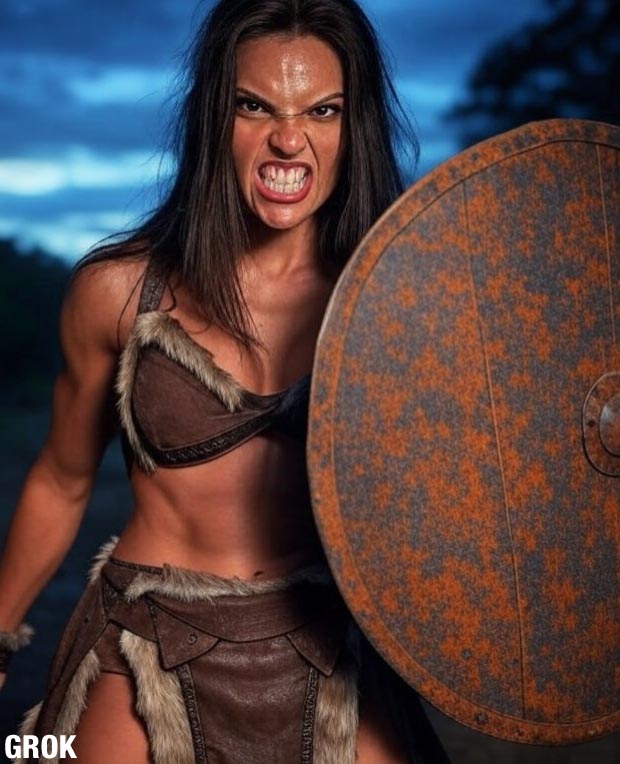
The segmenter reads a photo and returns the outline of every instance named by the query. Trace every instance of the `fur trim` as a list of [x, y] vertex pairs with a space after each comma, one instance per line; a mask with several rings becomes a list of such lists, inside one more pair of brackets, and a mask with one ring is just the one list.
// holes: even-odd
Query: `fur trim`
[[91, 649], [85, 656], [74, 674], [61, 707], [54, 729], [54, 735], [64, 734], [69, 735], [74, 734], [82, 713], [86, 706], [86, 698], [88, 689], [92, 682], [100, 676], [100, 662], [95, 650]]
[[26, 623], [22, 623], [15, 632], [0, 631], [0, 649], [2, 649], [14, 652], [30, 644], [34, 631], [32, 627]]
[[334, 581], [325, 565], [315, 565], [300, 569], [287, 576], [263, 581], [249, 581], [235, 577], [228, 579], [208, 573], [181, 568], [165, 564], [160, 574], [143, 571], [138, 572], [125, 591], [125, 599], [131, 603], [147, 593], [156, 593], [166, 595], [184, 602], [192, 602], [212, 599], [219, 596], [248, 596], [283, 590], [302, 582], [308, 582], [324, 584], [330, 584]]
[[34, 734], [34, 732], [43, 703], [41, 701], [36, 705], [25, 713], [22, 721], [18, 729], [18, 734], [21, 736], [28, 734]]
[[120, 637], [120, 649], [130, 665], [136, 684], [136, 710], [146, 724], [153, 764], [194, 764], [195, 758], [191, 731], [179, 681], [175, 672], [161, 670], [157, 644], [144, 639], [124, 629]]
[[134, 326], [134, 330], [130, 335], [120, 359], [119, 370], [116, 381], [116, 391], [119, 397], [117, 403], [120, 419], [130, 445], [142, 468], [149, 473], [154, 472], [156, 465], [154, 461], [146, 451], [143, 446], [134, 424], [131, 403], [135, 374], [141, 346]]
[[114, 535], [106, 542], [102, 545], [93, 559], [89, 573], [89, 583], [92, 583], [99, 579], [102, 569], [107, 562], [119, 540], [119, 537]]
[[[169, 596], [184, 602], [207, 600], [220, 596], [245, 596], [283, 590], [303, 582], [332, 585], [333, 579], [326, 565], [318, 563], [300, 569], [286, 576], [260, 581], [245, 580], [235, 577], [228, 579], [210, 573], [164, 564], [161, 568], [161, 573], [154, 573], [147, 571], [138, 571], [124, 593], [125, 601], [134, 602], [146, 593], [155, 593]], [[100, 577], [102, 569], [111, 557], [118, 542], [118, 536], [113, 536], [103, 544], [93, 559], [89, 579], [91, 584]]]
[[[21, 737], [25, 735], [33, 735], [43, 703], [40, 702], [25, 713], [22, 721], [18, 728], [17, 734]], [[16, 758], [12, 758], [9, 760], [15, 764], [28, 764], [29, 760], [25, 760], [21, 757]]]
[[321, 674], [319, 678], [319, 690], [315, 713], [314, 734], [314, 751], [313, 764], [355, 764], [358, 721], [359, 634], [354, 626], [349, 631], [346, 648], [340, 658], [334, 673], [328, 677]]
[[[54, 736], [75, 734], [81, 716], [86, 706], [87, 691], [92, 682], [100, 675], [100, 669], [99, 658], [93, 648], [86, 655], [78, 667], [71, 681], [59, 712], [53, 731]], [[19, 735], [33, 734], [37, 723], [42, 704], [41, 702], [27, 712], [19, 728]], [[59, 764], [59, 757], [49, 758], [41, 757], [39, 760], [40, 764]], [[14, 764], [28, 764], [28, 760], [20, 758], [14, 760]]]
[[193, 374], [201, 383], [221, 400], [231, 413], [238, 410], [242, 403], [244, 392], [240, 385], [229, 373], [217, 366], [211, 353], [193, 340], [181, 326], [178, 321], [165, 312], [154, 310], [138, 315], [127, 343], [121, 357], [116, 387], [119, 396], [118, 407], [121, 421], [126, 432], [129, 442], [145, 470], [152, 473], [157, 465], [144, 449], [133, 422], [131, 403], [135, 374], [141, 349], [148, 345], [156, 345], [170, 359], [177, 362]]

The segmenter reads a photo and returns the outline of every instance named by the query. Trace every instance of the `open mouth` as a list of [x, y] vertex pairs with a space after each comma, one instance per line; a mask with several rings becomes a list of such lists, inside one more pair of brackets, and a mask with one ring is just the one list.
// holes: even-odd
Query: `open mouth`
[[283, 165], [272, 163], [265, 163], [259, 167], [258, 176], [260, 182], [258, 186], [262, 195], [269, 199], [287, 201], [297, 201], [305, 196], [311, 184], [311, 169], [306, 165]]

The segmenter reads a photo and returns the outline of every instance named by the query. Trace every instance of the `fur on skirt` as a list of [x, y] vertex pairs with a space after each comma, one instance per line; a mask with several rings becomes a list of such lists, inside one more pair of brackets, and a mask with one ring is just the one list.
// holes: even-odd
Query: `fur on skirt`
[[92, 566], [89, 585], [67, 625], [52, 664], [48, 689], [43, 701], [26, 714], [19, 734], [74, 735], [87, 699], [88, 688], [104, 670], [132, 676], [136, 695], [136, 711], [145, 723], [154, 764], [224, 764], [242, 762], [281, 764], [354, 764], [357, 723], [357, 678], [359, 663], [357, 634], [325, 567], [318, 565], [297, 571], [287, 577], [258, 582], [230, 579], [167, 565], [160, 568], [129, 563], [112, 557], [116, 538], [102, 547]]
[[[45, 699], [26, 714], [19, 734], [74, 735], [86, 704], [88, 689], [104, 671], [130, 676], [135, 690], [135, 710], [145, 723], [153, 764], [355, 764], [359, 696], [371, 675], [372, 692], [381, 692], [381, 702], [391, 706], [394, 725], [405, 742], [411, 763], [440, 764], [448, 761], [414, 693], [386, 667], [361, 636], [344, 604], [325, 565], [308, 567], [283, 578], [251, 582], [166, 565], [159, 567], [140, 565], [113, 558], [115, 538], [103, 546], [93, 563], [88, 585], [64, 631], [53, 660]], [[46, 764], [56, 764], [56, 759], [41, 759]]]

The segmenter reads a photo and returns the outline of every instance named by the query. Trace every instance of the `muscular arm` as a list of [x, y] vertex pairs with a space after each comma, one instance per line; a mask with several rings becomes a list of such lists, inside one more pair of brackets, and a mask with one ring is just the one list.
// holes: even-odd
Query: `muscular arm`
[[88, 266], [76, 276], [67, 295], [61, 315], [61, 341], [65, 364], [55, 386], [51, 427], [45, 445], [29, 472], [8, 533], [0, 566], [0, 630], [13, 631], [19, 624], [33, 601], [63, 560], [75, 537], [88, 501], [95, 474], [111, 432], [112, 415], [111, 396], [118, 352], [117, 343], [118, 320], [128, 295], [129, 268], [122, 263]]

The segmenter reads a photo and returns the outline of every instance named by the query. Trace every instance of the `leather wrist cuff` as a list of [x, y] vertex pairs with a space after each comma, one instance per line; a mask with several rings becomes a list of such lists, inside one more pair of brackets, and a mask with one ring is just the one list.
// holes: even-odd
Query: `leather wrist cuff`
[[22, 623], [15, 632], [0, 631], [0, 673], [6, 673], [12, 654], [16, 651], [29, 644], [34, 633], [32, 627], [25, 623]]

